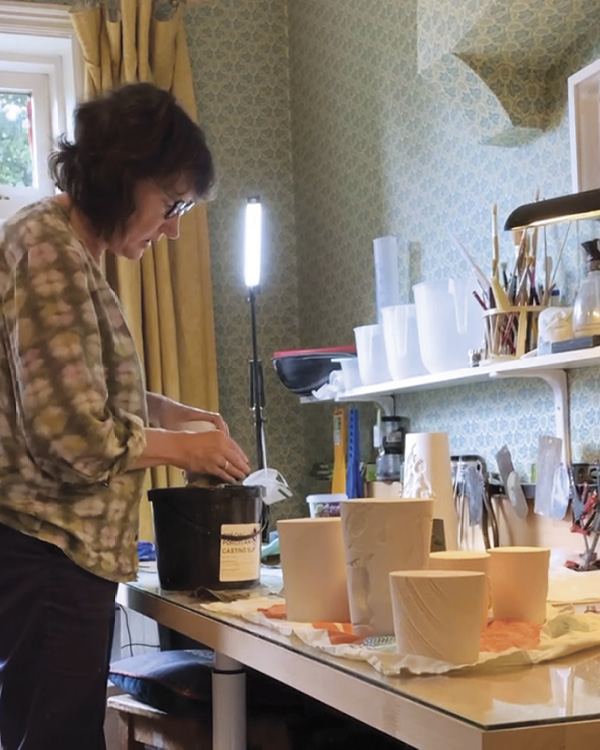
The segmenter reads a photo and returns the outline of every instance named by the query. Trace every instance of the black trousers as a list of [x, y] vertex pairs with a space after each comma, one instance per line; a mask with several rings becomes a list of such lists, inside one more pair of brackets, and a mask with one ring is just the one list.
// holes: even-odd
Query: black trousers
[[117, 584], [90, 574], [75, 564], [56, 547], [20, 533], [0, 524], [0, 743], [3, 750], [105, 750], [103, 727], [106, 697], [106, 688], [116, 589]]

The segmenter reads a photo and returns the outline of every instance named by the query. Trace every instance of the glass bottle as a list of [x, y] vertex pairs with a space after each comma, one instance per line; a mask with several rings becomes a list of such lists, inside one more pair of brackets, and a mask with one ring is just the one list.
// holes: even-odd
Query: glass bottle
[[587, 256], [587, 273], [578, 291], [574, 302], [573, 317], [573, 330], [576, 338], [600, 334], [600, 239], [594, 239], [582, 243]]

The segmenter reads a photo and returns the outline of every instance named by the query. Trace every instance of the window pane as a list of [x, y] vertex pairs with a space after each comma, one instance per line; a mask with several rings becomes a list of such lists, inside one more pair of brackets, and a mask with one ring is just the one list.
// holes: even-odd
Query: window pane
[[17, 93], [4, 90], [0, 90], [0, 184], [8, 185], [16, 187], [32, 187], [34, 167], [32, 144], [32, 96], [28, 93]]

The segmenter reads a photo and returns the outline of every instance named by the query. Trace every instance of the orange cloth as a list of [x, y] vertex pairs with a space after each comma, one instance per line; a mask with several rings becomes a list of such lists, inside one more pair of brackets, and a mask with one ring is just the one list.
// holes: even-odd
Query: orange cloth
[[286, 620], [286, 604], [276, 604], [266, 608], [258, 608], [258, 612], [263, 612], [268, 618], [275, 619], [279, 619]]
[[[319, 630], [324, 630], [328, 632], [329, 638], [332, 645], [336, 645], [342, 643], [353, 643], [362, 640], [362, 637], [354, 634], [351, 623], [319, 622], [307, 623], [307, 625]], [[263, 612], [268, 618], [286, 620], [286, 608], [285, 604], [277, 604], [267, 608], [259, 608], [258, 611]]]
[[513, 648], [524, 650], [533, 650], [539, 647], [540, 641], [540, 634], [542, 626], [522, 621], [512, 620], [492, 620], [482, 632], [480, 644], [480, 652], [501, 652]]

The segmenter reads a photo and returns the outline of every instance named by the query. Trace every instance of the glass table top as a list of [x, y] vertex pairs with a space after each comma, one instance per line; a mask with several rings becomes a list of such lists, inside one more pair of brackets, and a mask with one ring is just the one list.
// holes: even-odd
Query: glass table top
[[[561, 659], [523, 667], [503, 668], [490, 666], [456, 670], [440, 675], [405, 675], [389, 677], [378, 672], [369, 663], [335, 656], [308, 645], [295, 636], [284, 635], [273, 629], [247, 621], [239, 617], [204, 610], [198, 598], [185, 593], [161, 590], [154, 565], [147, 563], [141, 567], [137, 581], [125, 586], [157, 598], [163, 603], [179, 607], [245, 632], [360, 679], [381, 689], [392, 692], [482, 728], [500, 728], [526, 726], [536, 724], [600, 718], [600, 648], [589, 649]], [[262, 568], [261, 584], [275, 594], [281, 589], [281, 570]]]

